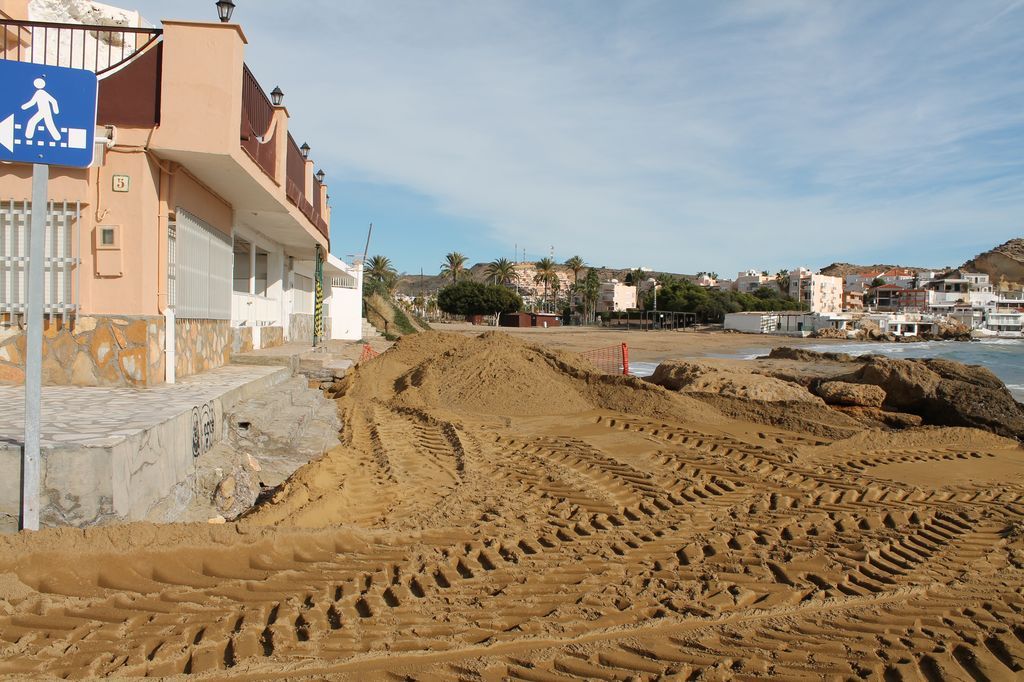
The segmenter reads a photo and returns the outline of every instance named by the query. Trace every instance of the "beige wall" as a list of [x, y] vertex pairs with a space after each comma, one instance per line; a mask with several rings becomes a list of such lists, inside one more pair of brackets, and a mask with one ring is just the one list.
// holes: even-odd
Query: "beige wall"
[[17, 20], [28, 20], [28, 0], [0, 0], [0, 17]]
[[210, 24], [164, 21], [164, 40], [162, 72], [161, 121], [175, 124], [162, 126], [155, 132], [153, 142], [155, 146], [191, 151], [222, 153], [238, 148], [242, 97], [241, 86], [245, 39], [238, 27], [231, 24]]
[[[99, 314], [159, 315], [156, 296], [159, 269], [157, 228], [159, 219], [158, 200], [160, 170], [155, 160], [136, 148], [129, 146], [133, 141], [144, 142], [144, 131], [132, 131], [121, 129], [118, 134], [119, 149], [107, 151], [102, 167], [93, 170], [93, 193], [96, 198], [87, 216], [83, 216], [80, 234], [82, 261], [80, 303], [84, 312]], [[121, 240], [122, 276], [101, 276], [97, 274], [95, 234], [100, 225], [118, 226]], [[126, 192], [113, 192], [114, 175], [127, 175], [130, 189]]]
[[180, 207], [188, 211], [229, 236], [232, 234], [233, 208], [214, 193], [202, 185], [182, 169], [178, 168], [173, 175], [170, 205], [171, 210]]

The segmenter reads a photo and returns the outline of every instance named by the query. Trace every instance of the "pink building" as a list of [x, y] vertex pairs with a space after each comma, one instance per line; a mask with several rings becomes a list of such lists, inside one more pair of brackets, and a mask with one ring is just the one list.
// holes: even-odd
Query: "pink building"
[[[1, 58], [93, 70], [100, 77], [95, 161], [87, 170], [51, 167], [43, 378], [47, 384], [110, 385], [152, 385], [226, 364], [230, 353], [295, 341], [308, 341], [345, 333], [315, 313], [329, 305], [331, 288], [358, 289], [362, 271], [329, 257], [330, 210], [323, 172], [317, 173], [307, 145], [299, 145], [282, 99], [264, 89], [245, 64], [246, 38], [239, 24], [164, 20], [161, 27], [57, 24], [30, 16], [28, 0], [0, 0]], [[23, 362], [24, 269], [19, 260], [30, 219], [31, 165], [13, 164], [0, 166], [0, 382], [21, 382]], [[348, 315], [336, 305], [329, 314]]]

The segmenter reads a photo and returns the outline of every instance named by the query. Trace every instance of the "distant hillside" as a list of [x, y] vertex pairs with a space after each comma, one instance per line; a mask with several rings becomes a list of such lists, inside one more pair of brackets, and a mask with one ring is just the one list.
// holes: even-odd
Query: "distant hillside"
[[867, 272], [879, 272], [894, 269], [907, 269], [915, 271], [926, 270], [938, 270], [935, 268], [930, 268], [889, 264], [860, 265], [848, 263], [838, 262], [821, 268], [821, 273], [825, 275], [839, 277], [845, 277], [846, 275]]
[[1024, 285], [1024, 238], [1016, 238], [976, 256], [962, 265], [963, 269], [983, 272], [989, 275], [992, 282], [997, 284], [1005, 278], [1006, 282], [1011, 284]]
[[[403, 274], [398, 277], [397, 293], [415, 296], [423, 292], [432, 293], [450, 284], [450, 280], [437, 274], [425, 274], [421, 277], [417, 274]], [[624, 280], [631, 269], [597, 268], [598, 274], [602, 281], [613, 279]], [[483, 282], [487, 281], [486, 273], [489, 263], [478, 263], [467, 269], [470, 277], [477, 281]], [[557, 265], [557, 271], [571, 275], [571, 271], [563, 265]], [[692, 277], [692, 275], [670, 273], [677, 277], [684, 278]], [[581, 279], [586, 273], [585, 268], [580, 274]]]

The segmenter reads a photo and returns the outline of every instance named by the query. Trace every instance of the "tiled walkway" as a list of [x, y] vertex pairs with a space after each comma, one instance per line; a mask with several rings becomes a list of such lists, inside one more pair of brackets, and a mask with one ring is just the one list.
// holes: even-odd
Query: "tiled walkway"
[[[227, 366], [198, 375], [181, 379], [175, 384], [142, 389], [58, 386], [47, 386], [42, 388], [42, 408], [41, 445], [45, 447], [68, 443], [102, 447], [114, 445], [125, 437], [139, 433], [191, 408], [219, 397], [234, 389], [277, 372], [287, 371], [280, 366]], [[9, 445], [22, 446], [24, 434], [24, 388], [19, 386], [0, 386], [0, 448]]]

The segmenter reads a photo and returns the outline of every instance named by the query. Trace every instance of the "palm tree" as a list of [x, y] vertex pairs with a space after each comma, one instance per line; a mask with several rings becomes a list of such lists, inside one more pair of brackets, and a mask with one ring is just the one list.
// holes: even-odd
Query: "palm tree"
[[637, 268], [630, 271], [627, 275], [633, 285], [639, 287], [642, 282], [646, 280], [648, 276], [646, 271], [641, 268]]
[[574, 285], [579, 283], [578, 277], [579, 272], [583, 270], [585, 266], [585, 263], [581, 256], [576, 255], [565, 261], [564, 265], [572, 271], [574, 276]]
[[582, 295], [584, 323], [593, 325], [596, 314], [596, 306], [600, 296], [600, 280], [596, 268], [589, 268], [583, 283], [578, 286]]
[[788, 284], [789, 276], [789, 271], [786, 269], [780, 269], [775, 275], [776, 284], [781, 293], [788, 293], [789, 283]]
[[367, 278], [383, 285], [390, 294], [397, 284], [397, 270], [393, 267], [389, 258], [382, 255], [375, 255], [368, 260], [368, 267], [365, 273]]
[[551, 283], [557, 276], [555, 270], [556, 265], [552, 258], [546, 257], [535, 263], [537, 273], [534, 279], [535, 283], [543, 283], [544, 287], [544, 299], [546, 303], [548, 299], [548, 290]]
[[466, 256], [458, 252], [451, 252], [445, 255], [445, 263], [442, 264], [441, 277], [451, 277], [453, 284], [457, 283], [458, 275], [463, 272], [466, 260]]
[[508, 284], [518, 280], [518, 275], [512, 262], [506, 258], [502, 257], [488, 264], [485, 274], [499, 284]]

